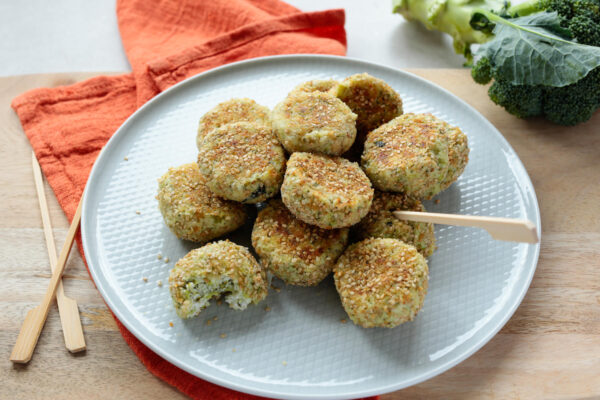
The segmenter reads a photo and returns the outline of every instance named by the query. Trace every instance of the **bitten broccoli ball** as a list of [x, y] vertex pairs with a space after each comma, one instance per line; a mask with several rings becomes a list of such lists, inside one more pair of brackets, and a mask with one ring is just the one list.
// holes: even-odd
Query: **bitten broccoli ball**
[[209, 305], [211, 299], [223, 296], [232, 309], [243, 310], [251, 303], [255, 304], [266, 298], [268, 291], [268, 284], [265, 272], [246, 248], [226, 240], [208, 244], [202, 247], [191, 251], [176, 263], [169, 275], [170, 291], [177, 314], [182, 318], [190, 318], [196, 316]]

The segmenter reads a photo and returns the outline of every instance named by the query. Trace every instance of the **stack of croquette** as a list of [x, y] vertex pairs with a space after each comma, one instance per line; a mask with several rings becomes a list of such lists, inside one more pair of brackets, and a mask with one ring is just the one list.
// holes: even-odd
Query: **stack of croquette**
[[313, 80], [297, 86], [272, 111], [250, 99], [234, 99], [221, 103], [201, 117], [197, 134], [198, 162], [172, 168], [160, 178], [157, 198], [165, 223], [178, 238], [203, 244], [237, 229], [245, 223], [249, 204], [261, 208], [254, 222], [251, 239], [258, 262], [247, 248], [225, 240], [209, 243], [192, 251], [176, 263], [170, 274], [170, 290], [177, 313], [182, 319], [197, 316], [214, 298], [221, 297], [234, 309], [243, 310], [251, 303], [257, 304], [267, 296], [271, 274], [291, 285], [315, 286], [333, 271], [336, 288], [344, 308], [353, 322], [364, 327], [393, 327], [413, 319], [422, 306], [428, 285], [428, 267], [426, 259], [436, 250], [433, 224], [397, 220], [392, 212], [398, 210], [426, 211], [420, 198], [430, 199], [456, 181], [467, 165], [469, 151], [466, 134], [430, 114], [404, 114], [400, 96], [384, 81], [363, 73], [341, 80]]

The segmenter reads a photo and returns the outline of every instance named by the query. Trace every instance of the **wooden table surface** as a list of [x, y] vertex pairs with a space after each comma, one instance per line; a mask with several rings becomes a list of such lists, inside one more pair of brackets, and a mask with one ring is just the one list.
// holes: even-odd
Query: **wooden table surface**
[[[529, 291], [515, 314], [499, 333], [479, 351], [456, 367], [437, 377], [407, 389], [382, 396], [383, 400], [416, 399], [549, 399], [600, 398], [600, 112], [589, 122], [574, 128], [553, 126], [542, 121], [521, 121], [509, 115], [488, 100], [485, 88], [474, 84], [465, 70], [412, 70], [418, 74], [445, 87], [474, 106], [501, 131], [518, 153], [531, 177], [540, 203], [543, 230], [540, 260]], [[12, 98], [31, 88], [72, 83], [98, 74], [71, 73], [0, 78], [0, 183], [2, 187], [0, 221], [0, 399], [184, 399], [183, 395], [148, 372], [122, 339], [110, 314], [90, 279], [77, 251], [73, 252], [64, 277], [66, 294], [78, 300], [88, 348], [84, 354], [72, 355], [65, 349], [57, 309], [53, 307], [32, 360], [28, 365], [11, 365], [9, 355], [26, 312], [40, 301], [49, 279], [49, 265], [31, 168], [30, 147], [17, 118], [9, 105]], [[56, 241], [60, 248], [67, 232], [68, 224], [51, 191], [46, 187]]]

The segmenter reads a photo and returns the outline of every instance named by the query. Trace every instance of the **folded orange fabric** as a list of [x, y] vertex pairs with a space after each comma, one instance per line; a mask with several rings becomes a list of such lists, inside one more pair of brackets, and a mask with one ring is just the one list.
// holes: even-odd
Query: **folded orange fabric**
[[[266, 55], [304, 53], [344, 55], [346, 50], [343, 10], [304, 13], [279, 0], [118, 0], [117, 15], [123, 44], [132, 68], [132, 73], [116, 76], [101, 76], [69, 86], [35, 89], [14, 99], [12, 103], [47, 178], [68, 218], [72, 219], [92, 166], [100, 150], [124, 120], [149, 99], [177, 82], [201, 72], [227, 63]], [[115, 318], [123, 337], [145, 366], [155, 375], [194, 399], [258, 399], [258, 397], [235, 392], [196, 378], [162, 359], [140, 342]], [[77, 243], [82, 255], [81, 239]]]

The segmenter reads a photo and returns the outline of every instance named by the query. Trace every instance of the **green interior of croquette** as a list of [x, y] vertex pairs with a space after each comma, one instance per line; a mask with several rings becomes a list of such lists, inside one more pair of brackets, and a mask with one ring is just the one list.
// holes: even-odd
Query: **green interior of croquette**
[[203, 277], [195, 277], [187, 281], [185, 285], [181, 288], [181, 294], [184, 299], [189, 301], [191, 308], [189, 315], [198, 315], [200, 311], [209, 306], [211, 299], [223, 296], [226, 302], [234, 309], [241, 310], [245, 309], [251, 300], [243, 295], [237, 283], [225, 276], [206, 281]]

